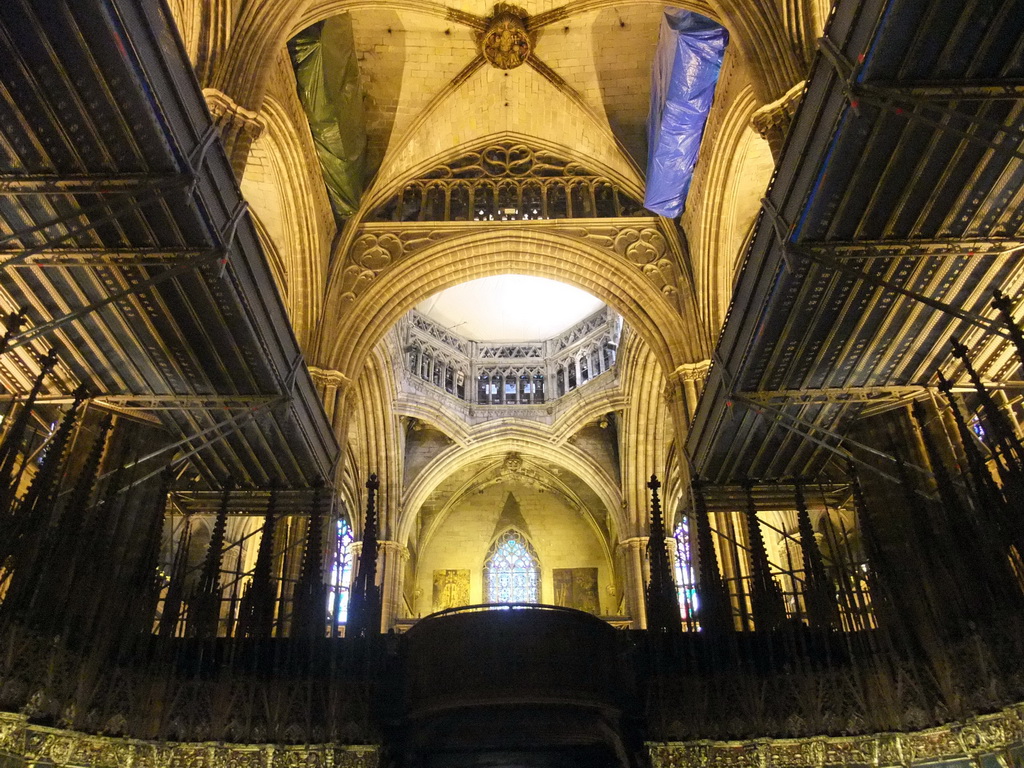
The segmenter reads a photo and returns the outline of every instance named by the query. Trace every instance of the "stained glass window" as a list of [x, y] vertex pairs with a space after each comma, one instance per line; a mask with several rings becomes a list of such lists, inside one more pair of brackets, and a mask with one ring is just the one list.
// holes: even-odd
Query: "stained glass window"
[[974, 415], [969, 424], [971, 431], [981, 440], [986, 440], [986, 431], [978, 415]]
[[681, 617], [685, 621], [694, 619], [698, 608], [698, 597], [696, 591], [696, 581], [692, 553], [689, 520], [684, 517], [677, 526], [674, 533], [675, 547], [674, 575], [677, 588]]
[[518, 530], [508, 530], [493, 545], [484, 566], [484, 580], [487, 603], [539, 603], [540, 583], [540, 574], [538, 561], [530, 543]]
[[331, 569], [330, 587], [328, 591], [328, 616], [338, 624], [346, 623], [349, 602], [353, 565], [352, 549], [353, 535], [351, 527], [346, 519], [338, 519], [336, 526], [336, 544]]

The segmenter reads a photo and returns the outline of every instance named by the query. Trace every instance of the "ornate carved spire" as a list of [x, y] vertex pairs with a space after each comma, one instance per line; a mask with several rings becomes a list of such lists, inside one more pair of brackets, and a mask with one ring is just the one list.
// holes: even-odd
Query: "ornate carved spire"
[[804, 591], [808, 619], [811, 627], [826, 628], [836, 625], [838, 620], [838, 609], [835, 590], [827, 574], [819, 547], [816, 539], [800, 481], [797, 479], [795, 486], [795, 502], [797, 509], [798, 528], [802, 554], [802, 563], [804, 574]]
[[323, 636], [327, 620], [326, 611], [326, 591], [324, 587], [322, 570], [323, 558], [323, 487], [317, 484], [314, 489], [310, 512], [307, 524], [306, 541], [299, 581], [294, 594], [293, 616], [291, 632], [292, 636], [312, 637]]
[[351, 592], [348, 619], [346, 626], [346, 636], [375, 635], [380, 633], [381, 607], [381, 590], [376, 584], [376, 577], [378, 546], [378, 533], [376, 503], [376, 494], [379, 488], [379, 481], [376, 474], [371, 474], [366, 484], [368, 494], [362, 544], [359, 556], [358, 568]]
[[248, 586], [242, 600], [239, 632], [245, 637], [270, 637], [273, 631], [274, 611], [276, 596], [272, 579], [272, 572], [276, 527], [276, 507], [277, 495], [276, 488], [272, 486], [265, 517], [262, 535], [251, 582]]
[[676, 586], [674, 582], [666, 545], [666, 534], [658, 490], [662, 486], [656, 475], [652, 475], [647, 487], [651, 490], [651, 514], [648, 553], [650, 568], [650, 580], [647, 591], [647, 622], [649, 630], [668, 632], [681, 632], [681, 620]]
[[207, 551], [196, 590], [189, 602], [190, 606], [187, 632], [190, 637], [212, 637], [217, 635], [222, 596], [220, 577], [226, 532], [229, 502], [234, 485], [233, 478], [228, 478], [223, 487], [221, 503], [216, 516]]
[[770, 630], [778, 627], [786, 620], [786, 611], [780, 587], [771, 574], [766, 548], [756, 511], [751, 481], [744, 484], [747, 500], [747, 530], [751, 561], [751, 603], [755, 629], [760, 630]]
[[699, 598], [699, 607], [697, 615], [702, 630], [711, 633], [723, 633], [734, 629], [728, 592], [722, 579], [716, 550], [714, 544], [709, 515], [700, 478], [694, 477], [691, 484], [693, 492], [699, 575], [697, 587]]

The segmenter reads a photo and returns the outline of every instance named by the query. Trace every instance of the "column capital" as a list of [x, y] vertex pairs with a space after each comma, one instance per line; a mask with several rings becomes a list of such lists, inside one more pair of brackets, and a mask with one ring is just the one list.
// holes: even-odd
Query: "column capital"
[[336, 370], [324, 369], [314, 366], [309, 366], [308, 370], [315, 384], [319, 386], [332, 386], [344, 388], [351, 384], [352, 380], [346, 375]]
[[633, 548], [640, 546], [647, 546], [649, 540], [649, 536], [635, 536], [619, 540], [618, 545], [626, 549]]
[[[709, 359], [692, 363], [686, 363], [678, 366], [666, 376], [664, 395], [669, 404], [683, 404], [687, 412], [687, 424], [692, 416], [692, 411], [696, 404], [695, 401], [698, 391], [702, 386], [707, 377], [711, 362]], [[689, 402], [692, 398], [693, 402]]]
[[240, 178], [252, 143], [259, 137], [265, 126], [263, 121], [257, 112], [241, 106], [229, 95], [217, 88], [203, 88], [203, 94], [214, 122], [220, 132], [222, 141], [235, 174]]
[[795, 85], [779, 98], [762, 106], [754, 112], [751, 118], [751, 125], [769, 144], [773, 157], [777, 162], [780, 156], [787, 132], [800, 102], [806, 86], [805, 79]]
[[677, 366], [675, 370], [671, 373], [669, 378], [681, 381], [700, 381], [706, 378], [711, 364], [710, 358], [693, 363], [687, 363]]
[[400, 556], [403, 560], [407, 560], [412, 556], [409, 548], [397, 541], [393, 540], [380, 540], [378, 543], [379, 549], [388, 552], [392, 552]]

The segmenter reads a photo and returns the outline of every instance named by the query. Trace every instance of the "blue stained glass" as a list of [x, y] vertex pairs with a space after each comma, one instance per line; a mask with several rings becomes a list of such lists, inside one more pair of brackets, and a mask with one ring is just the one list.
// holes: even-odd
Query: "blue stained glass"
[[352, 529], [347, 520], [339, 519], [337, 523], [336, 534], [336, 547], [331, 570], [330, 587], [328, 591], [328, 616], [339, 625], [346, 622], [349, 603], [353, 564], [352, 550], [353, 536]]
[[693, 564], [689, 524], [689, 520], [684, 517], [675, 529], [674, 536], [676, 543], [675, 551], [674, 574], [677, 587], [680, 612], [684, 621], [694, 618], [698, 608], [698, 597], [696, 591], [696, 579]]
[[969, 426], [973, 433], [981, 440], [986, 440], [986, 432], [984, 427], [981, 422], [980, 418], [976, 415], [974, 415], [971, 420]]
[[519, 531], [509, 530], [494, 545], [484, 567], [485, 585], [488, 603], [539, 603], [539, 568], [531, 547]]

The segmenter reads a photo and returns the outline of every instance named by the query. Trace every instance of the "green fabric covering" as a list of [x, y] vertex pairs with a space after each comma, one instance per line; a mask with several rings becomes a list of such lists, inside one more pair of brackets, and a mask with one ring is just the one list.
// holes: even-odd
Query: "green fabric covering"
[[308, 119], [335, 217], [345, 218], [353, 214], [358, 207], [363, 187], [366, 141], [365, 119], [350, 15], [345, 13], [308, 27], [289, 41], [288, 48], [295, 71], [299, 97]]

